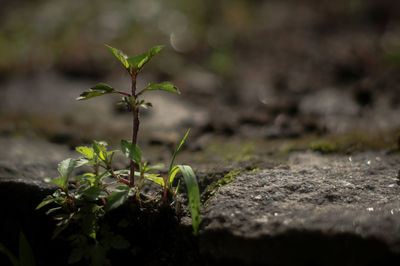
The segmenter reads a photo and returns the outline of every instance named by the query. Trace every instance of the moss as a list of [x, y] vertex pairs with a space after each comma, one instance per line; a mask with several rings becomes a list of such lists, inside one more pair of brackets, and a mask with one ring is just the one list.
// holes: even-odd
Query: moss
[[315, 151], [319, 151], [323, 153], [328, 153], [337, 152], [339, 151], [338, 147], [335, 142], [331, 141], [323, 140], [316, 140], [318, 141], [313, 141], [310, 145], [311, 150]]
[[225, 162], [240, 161], [249, 161], [254, 157], [255, 153], [255, 145], [254, 141], [247, 141], [242, 144], [238, 144], [233, 142], [229, 143], [224, 142], [224, 143], [217, 142], [212, 144], [208, 149], [210, 153], [221, 156]]
[[202, 194], [201, 199], [202, 205], [203, 203], [204, 206], [208, 199], [209, 199], [217, 192], [219, 188], [230, 183], [235, 180], [236, 176], [240, 174], [242, 172], [238, 170], [233, 170], [229, 172], [224, 176], [224, 177], [210, 184], [205, 190]]

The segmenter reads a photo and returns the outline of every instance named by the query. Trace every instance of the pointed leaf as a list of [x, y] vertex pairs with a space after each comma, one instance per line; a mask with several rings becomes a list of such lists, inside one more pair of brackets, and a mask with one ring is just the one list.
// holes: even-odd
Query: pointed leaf
[[66, 187], [66, 184], [68, 181], [72, 172], [77, 166], [77, 161], [74, 159], [69, 158], [65, 160], [64, 160], [58, 164], [58, 171], [60, 175], [60, 177], [52, 179], [45, 179], [46, 182], [50, 182], [54, 184], [63, 189], [67, 188]]
[[46, 181], [50, 181], [49, 182], [54, 184], [63, 189], [64, 189], [67, 179], [67, 177], [60, 177], [52, 179], [48, 180], [44, 180]]
[[159, 46], [155, 46], [150, 49], [148, 53], [151, 57], [157, 54], [162, 51], [165, 47], [166, 46], [160, 45]]
[[164, 82], [160, 83], [151, 83], [143, 90], [138, 94], [142, 94], [147, 91], [152, 90], [159, 90], [171, 92], [176, 94], [180, 94], [180, 93], [179, 89], [175, 87], [172, 83], [168, 82]]
[[122, 52], [122, 51], [112, 47], [108, 45], [105, 45], [110, 51], [122, 64], [126, 69], [128, 69], [130, 68], [130, 64], [128, 62], [128, 56]]
[[77, 151], [86, 157], [90, 159], [94, 159], [94, 152], [93, 148], [88, 147], [84, 146], [78, 146], [80, 147], [76, 147], [76, 151]]
[[68, 179], [70, 176], [72, 172], [76, 167], [77, 163], [75, 159], [69, 158], [62, 161], [58, 164], [58, 172], [59, 172], [61, 177], [65, 177]]
[[148, 53], [144, 53], [130, 58], [127, 60], [132, 70], [133, 68], [137, 74], [141, 69], [145, 63], [149, 61], [149, 58]]
[[133, 161], [138, 164], [141, 163], [141, 159], [142, 155], [140, 148], [136, 145], [132, 144], [132, 143], [125, 140], [121, 140], [121, 150], [125, 155], [125, 156]]
[[108, 211], [109, 211], [118, 207], [121, 205], [128, 199], [130, 190], [128, 189], [129, 190], [117, 191], [116, 191], [110, 194], [110, 195], [105, 206], [105, 210]]
[[153, 176], [149, 176], [148, 179], [161, 186], [164, 187], [164, 179], [161, 177]]
[[196, 235], [197, 235], [200, 223], [200, 201], [199, 190], [197, 180], [195, 175], [191, 167], [187, 165], [178, 165], [178, 166], [182, 173], [186, 184], [189, 201], [189, 205], [194, 233]]
[[177, 154], [183, 145], [190, 131], [190, 130], [189, 128], [180, 142], [178, 146], [174, 152], [172, 158], [169, 168], [169, 175], [170, 177], [171, 173], [173, 166], [175, 158]]
[[104, 198], [107, 197], [106, 191], [105, 193], [102, 188], [98, 187], [91, 187], [83, 192], [83, 195], [90, 200], [92, 200], [94, 201], [100, 198]]
[[154, 165], [149, 166], [149, 169], [157, 170], [161, 170], [165, 168], [165, 165], [163, 163], [159, 163]]
[[127, 60], [130, 66], [131, 70], [133, 69], [136, 73], [140, 72], [140, 71], [145, 64], [155, 55], [159, 53], [165, 47], [163, 46], [156, 46], [152, 48], [146, 53], [141, 54], [137, 56], [132, 57]]
[[48, 215], [58, 210], [62, 209], [62, 207], [57, 207], [49, 209], [46, 213], [46, 215]]
[[86, 91], [80, 94], [80, 96], [75, 100], [86, 100], [95, 97], [117, 92], [117, 91], [108, 85], [106, 84], [101, 83], [97, 85], [89, 89], [91, 90], [87, 91]]
[[36, 208], [36, 210], [37, 210], [57, 200], [58, 199], [54, 198], [50, 195], [49, 195], [44, 199], [43, 200], [41, 203], [40, 202]]
[[180, 170], [178, 166], [174, 166], [176, 167], [172, 167], [174, 168], [170, 171], [167, 183], [169, 189], [170, 188], [171, 188], [173, 182], [176, 175], [179, 171]]
[[20, 232], [19, 243], [19, 254], [20, 266], [34, 266], [36, 265], [33, 253], [30, 245], [25, 236], [22, 232]]
[[101, 161], [106, 161], [106, 157], [107, 153], [106, 154], [107, 148], [107, 143], [106, 143], [102, 141], [94, 141], [93, 144], [93, 149], [95, 153]]
[[92, 165], [94, 162], [93, 161], [83, 157], [82, 157], [76, 160], [76, 165], [75, 169], [76, 168], [86, 165]]

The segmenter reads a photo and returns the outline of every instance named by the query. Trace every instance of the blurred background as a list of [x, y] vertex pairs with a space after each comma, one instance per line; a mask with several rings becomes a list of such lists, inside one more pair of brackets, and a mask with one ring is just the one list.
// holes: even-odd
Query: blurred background
[[[108, 44], [121, 50], [131, 56], [144, 52], [154, 45], [165, 45], [163, 52], [146, 65], [139, 79], [139, 89], [152, 81], [171, 81], [183, 91], [180, 96], [159, 92], [148, 93], [154, 109], [143, 111], [139, 136], [141, 145], [174, 145], [187, 128], [192, 128], [189, 150], [198, 151], [211, 148], [210, 154], [222, 149], [231, 153], [238, 148], [248, 155], [254, 150], [268, 147], [274, 151], [286, 151], [310, 148], [327, 152], [332, 151], [349, 152], [360, 149], [398, 149], [400, 129], [400, 2], [395, 0], [301, 0], [250, 0], [191, 0], [112, 0], [65, 1], [59, 0], [0, 0], [0, 139], [26, 138], [30, 141], [42, 140], [73, 147], [99, 138], [117, 144], [120, 138], [129, 138], [131, 131], [130, 115], [116, 105], [119, 96], [105, 96], [79, 103], [74, 99], [83, 91], [100, 82], [104, 82], [120, 90], [129, 91], [129, 76], [103, 45]], [[234, 142], [233, 148], [212, 146], [216, 142]]]

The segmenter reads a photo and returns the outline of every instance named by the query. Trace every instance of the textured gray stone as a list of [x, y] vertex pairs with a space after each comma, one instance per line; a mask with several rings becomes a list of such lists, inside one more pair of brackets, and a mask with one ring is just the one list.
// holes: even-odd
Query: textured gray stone
[[314, 153], [299, 153], [291, 155], [288, 165], [238, 176], [235, 181], [219, 189], [213, 198], [208, 201], [204, 211], [200, 248], [202, 253], [218, 258], [238, 260], [244, 263], [262, 263], [300, 265], [311, 263], [326, 265], [345, 265], [393, 262], [400, 253], [400, 188], [397, 177], [397, 172], [400, 167], [400, 156], [391, 156], [380, 153], [365, 153], [353, 156], [324, 156]]

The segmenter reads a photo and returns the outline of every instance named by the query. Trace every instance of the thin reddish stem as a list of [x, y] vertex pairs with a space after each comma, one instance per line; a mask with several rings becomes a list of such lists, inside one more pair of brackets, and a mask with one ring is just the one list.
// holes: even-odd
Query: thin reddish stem
[[[137, 138], [139, 126], [139, 109], [136, 103], [137, 103], [136, 101], [135, 104], [132, 109], [133, 117], [132, 115], [133, 123], [132, 140], [132, 144], [135, 145], [137, 144]], [[136, 93], [136, 74], [135, 70], [132, 70], [131, 74], [132, 86], [132, 95], [135, 99], [135, 102], [137, 96]], [[133, 187], [134, 185], [135, 168], [135, 164], [132, 160], [130, 163], [130, 186]]]

